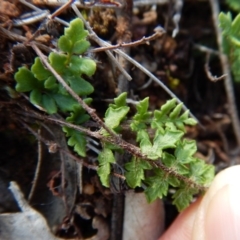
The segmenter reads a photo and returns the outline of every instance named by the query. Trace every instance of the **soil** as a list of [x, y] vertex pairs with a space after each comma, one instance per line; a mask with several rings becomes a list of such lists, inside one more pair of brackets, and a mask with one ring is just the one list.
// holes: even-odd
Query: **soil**
[[[30, 110], [42, 113], [40, 110], [30, 104], [27, 95], [16, 96], [10, 89], [15, 87], [14, 74], [20, 66], [31, 66], [36, 55], [28, 43], [33, 39], [50, 48], [54, 48], [55, 41], [63, 32], [64, 26], [55, 22], [52, 28], [47, 28], [42, 24], [46, 19], [19, 26], [14, 26], [14, 22], [20, 19], [23, 14], [34, 11], [22, 3], [14, 0], [7, 1], [0, 0], [0, 124], [0, 213], [13, 213], [20, 210], [8, 187], [11, 180], [17, 182], [29, 203], [32, 207], [42, 213], [46, 219], [51, 230], [57, 237], [73, 239], [121, 239], [121, 231], [117, 235], [113, 233], [113, 229], [122, 227], [124, 204], [124, 195], [127, 190], [125, 184], [115, 176], [111, 189], [107, 189], [102, 186], [94, 168], [97, 164], [97, 152], [89, 148], [87, 157], [83, 159], [86, 165], [77, 164], [77, 171], [81, 171], [81, 189], [71, 189], [74, 197], [66, 202], [74, 201], [74, 209], [69, 217], [64, 216], [65, 211], [61, 193], [61, 162], [64, 157], [59, 152], [49, 153], [49, 148], [27, 129], [27, 125], [49, 142], [61, 142], [70, 153], [74, 154], [74, 150], [67, 148], [65, 137], [59, 126], [45, 122], [36, 121], [28, 114]], [[198, 147], [197, 156], [216, 166], [216, 173], [227, 167], [240, 163], [239, 148], [233, 128], [231, 115], [224, 80], [212, 81], [206, 71], [206, 64], [211, 75], [220, 77], [223, 73], [221, 62], [218, 55], [210, 54], [210, 59], [207, 63], [208, 52], [199, 47], [206, 47], [219, 52], [210, 3], [204, 0], [193, 0], [179, 1], [175, 0], [161, 1], [157, 4], [149, 3], [140, 6], [139, 1], [134, 1], [131, 9], [131, 0], [98, 0], [94, 2], [86, 2], [87, 8], [81, 8], [83, 13], [98, 36], [114, 45], [121, 43], [133, 42], [154, 34], [154, 29], [158, 26], [163, 27], [167, 33], [163, 36], [147, 43], [121, 49], [147, 69], [163, 82], [187, 107], [200, 123], [195, 127], [188, 127], [186, 137], [196, 140]], [[103, 117], [108, 104], [107, 100], [111, 100], [123, 91], [127, 91], [129, 99], [137, 101], [149, 96], [151, 110], [158, 109], [170, 97], [156, 82], [152, 81], [138, 68], [120, 58], [118, 60], [132, 77], [132, 81], [122, 80], [122, 76], [104, 52], [94, 53], [88, 55], [97, 61], [97, 72], [93, 77], [88, 79], [94, 87], [92, 107], [96, 109], [98, 116]], [[169, 226], [178, 213], [171, 203], [171, 195], [163, 199], [165, 212], [165, 228]], [[60, 7], [47, 4], [48, 1], [33, 1], [32, 4], [41, 9], [47, 9], [52, 13]], [[74, 19], [75, 15], [70, 6], [57, 16], [67, 21]], [[239, 111], [240, 103], [237, 97], [240, 90], [239, 83], [232, 82], [236, 98], [236, 105]], [[228, 11], [228, 6], [222, 1], [218, 1], [221, 11]], [[100, 151], [100, 145], [96, 141], [91, 144]], [[177, 13], [180, 18], [176, 25], [173, 20]], [[92, 49], [99, 46], [91, 39]], [[36, 171], [40, 160], [41, 164], [36, 180]], [[93, 129], [97, 130], [98, 126], [91, 122]], [[121, 169], [114, 169], [115, 173], [121, 174]], [[121, 4], [128, 4], [126, 8], [121, 9]], [[178, 4], [183, 3], [182, 9]], [[4, 34], [3, 29], [8, 30]]]

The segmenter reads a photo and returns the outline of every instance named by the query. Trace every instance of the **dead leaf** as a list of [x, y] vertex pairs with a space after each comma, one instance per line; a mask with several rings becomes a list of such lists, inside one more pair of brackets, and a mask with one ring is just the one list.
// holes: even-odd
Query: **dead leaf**
[[12, 182], [10, 184], [10, 188], [21, 210], [22, 211], [17, 213], [3, 214], [0, 215], [0, 239], [17, 240], [15, 239], [33, 240], [31, 239], [40, 240], [45, 239], [50, 240], [54, 240], [58, 239], [51, 232], [48, 226], [46, 221], [41, 214], [29, 206], [17, 184], [18, 183]]

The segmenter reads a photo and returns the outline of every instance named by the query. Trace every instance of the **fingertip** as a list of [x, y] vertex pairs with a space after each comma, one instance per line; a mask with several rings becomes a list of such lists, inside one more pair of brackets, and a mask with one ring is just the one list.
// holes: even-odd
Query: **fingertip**
[[180, 240], [178, 239], [185, 240], [191, 240], [191, 238], [193, 226], [194, 218], [195, 220], [196, 211], [198, 208], [201, 200], [200, 197], [197, 201], [192, 204], [186, 209], [181, 213], [179, 215], [174, 222], [167, 230], [164, 234], [159, 240]]
[[240, 239], [240, 231], [239, 227], [240, 217], [240, 194], [235, 190], [237, 190], [234, 186], [230, 185], [226, 185], [216, 193], [211, 200], [206, 210], [206, 217], [204, 226], [205, 236], [206, 240], [214, 239], [223, 240], [227, 239], [236, 240]]
[[239, 186], [240, 180], [240, 165], [237, 165], [224, 170], [216, 176], [211, 186], [203, 198], [204, 199], [199, 199], [179, 215], [175, 221], [159, 240], [210, 240], [215, 239], [222, 240], [229, 239], [234, 240], [240, 239], [240, 230], [239, 226], [240, 218], [240, 190]]
[[226, 185], [234, 185], [240, 181], [240, 165], [236, 165], [236, 166], [229, 167], [217, 174], [206, 195], [207, 197], [211, 197], [220, 189]]
[[233, 240], [236, 239], [240, 239], [240, 232], [239, 228], [240, 216], [240, 191], [239, 187], [240, 177], [240, 165], [226, 169], [216, 176], [210, 188], [205, 195], [199, 207], [195, 216], [192, 239], [197, 240], [206, 240], [219, 239], [217, 240], [229, 239]]

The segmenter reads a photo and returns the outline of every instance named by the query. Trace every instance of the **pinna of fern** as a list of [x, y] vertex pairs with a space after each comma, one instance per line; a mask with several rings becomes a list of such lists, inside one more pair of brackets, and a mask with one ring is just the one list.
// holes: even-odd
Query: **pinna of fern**
[[[127, 184], [132, 188], [139, 187], [143, 187], [148, 201], [151, 202], [158, 198], [162, 198], [167, 195], [170, 187], [176, 189], [173, 198], [173, 202], [179, 210], [186, 208], [192, 200], [194, 195], [200, 191], [196, 186], [208, 187], [214, 176], [214, 167], [205, 163], [204, 161], [194, 156], [197, 150], [196, 143], [194, 140], [190, 140], [183, 138], [185, 131], [185, 125], [195, 125], [196, 121], [189, 117], [188, 111], [181, 113], [182, 108], [182, 104], [177, 104], [175, 99], [169, 100], [159, 109], [152, 112], [148, 111], [149, 103], [148, 98], [144, 98], [136, 107], [136, 112], [131, 121], [130, 127], [132, 131], [136, 133], [136, 141], [139, 145], [142, 157], [133, 155], [131, 160], [125, 164], [125, 175]], [[105, 114], [105, 124], [118, 134], [121, 134], [121, 124], [127, 116], [130, 109], [126, 103], [126, 92], [114, 99], [114, 104], [110, 105]], [[119, 150], [119, 148], [114, 148], [113, 145], [103, 144], [103, 150], [99, 157], [100, 166], [98, 173], [103, 185], [108, 187], [111, 170], [111, 164], [115, 163], [114, 152]], [[150, 129], [154, 130], [155, 134], [152, 138], [148, 131]], [[103, 129], [103, 134], [107, 134]]]

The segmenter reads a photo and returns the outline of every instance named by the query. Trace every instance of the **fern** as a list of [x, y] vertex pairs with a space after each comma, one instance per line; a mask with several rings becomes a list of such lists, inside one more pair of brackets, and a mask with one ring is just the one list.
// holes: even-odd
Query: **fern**
[[239, 0], [226, 0], [226, 2], [230, 7], [231, 8], [234, 10], [239, 12], [240, 10], [240, 4]]
[[139, 187], [141, 187], [141, 184], [142, 180], [145, 180], [145, 173], [144, 175], [145, 170], [149, 170], [152, 169], [152, 166], [147, 162], [141, 159], [134, 157], [133, 157], [131, 161], [125, 164], [126, 173], [125, 175], [128, 186], [132, 188]]
[[[71, 95], [69, 95], [63, 87], [57, 81], [50, 71], [44, 67], [39, 57], [37, 57], [30, 70], [25, 67], [21, 67], [15, 75], [15, 80], [17, 81], [16, 90], [19, 92], [30, 92], [30, 102], [33, 104], [38, 105], [45, 109], [50, 115], [58, 112], [68, 113], [70, 116], [65, 119], [69, 122], [72, 122], [76, 124], [81, 124], [88, 120], [89, 116]], [[91, 94], [94, 90], [93, 86], [83, 78], [84, 75], [91, 76], [95, 73], [96, 67], [96, 63], [91, 59], [80, 56], [89, 49], [90, 44], [86, 39], [88, 32], [84, 30], [82, 21], [80, 19], [76, 19], [71, 22], [69, 27], [65, 29], [65, 34], [59, 38], [58, 45], [60, 52], [51, 52], [48, 57], [50, 65], [55, 69], [58, 74], [62, 76], [72, 89], [81, 97], [85, 97]], [[72, 146], [77, 153], [81, 156], [86, 156], [86, 135], [73, 129], [63, 127], [63, 130], [69, 138], [68, 145]], [[86, 97], [85, 102], [89, 104], [92, 100]]]
[[118, 128], [121, 122], [126, 116], [130, 109], [127, 105], [126, 107], [126, 98], [127, 94], [125, 93], [124, 93], [119, 96], [119, 97], [114, 99], [114, 104], [110, 104], [105, 114], [105, 118], [104, 118], [106, 126], [107, 126], [116, 132], [118, 132]]
[[[109, 104], [109, 108], [107, 109], [105, 114], [105, 118], [104, 118], [106, 126], [113, 130], [114, 132], [119, 133], [121, 129], [119, 126], [120, 124], [125, 118], [130, 109], [130, 108], [126, 106], [126, 99], [127, 95], [128, 94], [124, 93], [119, 96], [119, 97], [114, 99], [114, 103], [113, 104]], [[107, 187], [109, 187], [109, 178], [110, 174], [111, 164], [116, 162], [115, 161], [113, 151], [119, 151], [120, 149], [119, 147], [108, 143], [103, 142], [102, 147], [103, 145], [103, 149], [99, 156], [98, 155], [99, 165], [98, 174], [103, 185]], [[101, 129], [101, 133], [105, 136], [109, 136], [105, 129]]]
[[109, 187], [109, 180], [111, 169], [111, 163], [115, 163], [115, 159], [112, 150], [106, 146], [102, 149], [104, 150], [99, 154], [98, 159], [99, 163], [99, 167], [97, 171], [101, 181], [103, 185], [104, 186]]
[[220, 26], [222, 30], [223, 40], [223, 46], [225, 54], [227, 54], [230, 62], [231, 68], [232, 74], [233, 72], [234, 79], [236, 82], [240, 82], [240, 67], [239, 69], [240, 61], [240, 14], [238, 14], [233, 20], [230, 11], [226, 14], [222, 12], [219, 15]]
[[169, 186], [170, 185], [174, 187], [178, 187], [180, 185], [180, 181], [177, 179], [167, 174], [163, 170], [156, 168], [154, 170], [154, 176], [147, 178], [145, 182], [148, 186], [145, 192], [148, 202], [151, 202], [158, 198], [162, 198], [167, 195]]
[[[214, 167], [193, 156], [197, 150], [195, 141], [184, 139], [183, 136], [185, 132], [185, 125], [192, 125], [197, 124], [195, 120], [189, 117], [189, 111], [181, 113], [182, 105], [176, 103], [175, 99], [166, 102], [160, 109], [153, 112], [148, 111], [148, 98], [143, 99], [145, 100], [140, 101], [136, 108], [136, 113], [132, 118], [130, 126], [131, 130], [136, 133], [136, 140], [139, 144], [140, 149], [142, 154], [142, 158], [135, 156], [132, 157], [131, 161], [125, 164], [125, 175], [127, 184], [132, 188], [143, 186], [145, 187], [145, 193], [148, 201], [151, 202], [159, 197], [161, 198], [167, 195], [169, 187], [175, 188], [176, 192], [173, 196], [174, 200], [173, 202], [180, 211], [188, 206], [194, 196], [199, 190], [190, 184], [193, 183], [208, 187], [214, 176]], [[106, 125], [111, 118], [110, 113], [114, 115], [114, 124], [107, 125], [114, 130], [118, 129], [117, 133], [121, 133], [121, 122], [126, 116], [129, 109], [126, 108], [125, 94], [121, 94], [118, 98], [114, 99], [115, 104], [112, 104], [106, 112], [105, 119]], [[110, 166], [107, 171], [99, 171], [100, 179], [106, 180], [109, 173]], [[149, 128], [156, 132], [152, 138], [148, 132]], [[150, 172], [152, 176], [146, 178], [146, 171]], [[158, 167], [153, 163], [157, 161], [163, 168]], [[112, 157], [111, 162], [107, 161], [109, 165], [114, 162]], [[105, 145], [102, 151], [107, 151]], [[183, 180], [188, 178], [189, 182]], [[109, 185], [104, 182], [105, 186]], [[121, 102], [121, 104], [116, 103]]]
[[[184, 209], [191, 201], [193, 196], [210, 184], [214, 175], [214, 168], [194, 156], [197, 149], [195, 141], [183, 138], [185, 131], [185, 125], [195, 125], [196, 121], [189, 117], [189, 111], [182, 113], [182, 104], [178, 104], [175, 99], [167, 101], [159, 110], [149, 111], [149, 98], [144, 98], [136, 107], [136, 111], [132, 118], [128, 116], [130, 109], [126, 102], [127, 93], [122, 93], [109, 106], [105, 113], [104, 120], [105, 126], [100, 129], [99, 134], [102, 144], [102, 150], [98, 157], [99, 166], [97, 172], [104, 187], [109, 187], [112, 164], [115, 164], [115, 152], [122, 153], [125, 148], [132, 154], [131, 160], [124, 165], [127, 185], [132, 188], [143, 187], [148, 201], [152, 202], [157, 198], [166, 196], [170, 187], [176, 190], [173, 196], [173, 202], [179, 210]], [[50, 71], [42, 63], [38, 56], [31, 68], [21, 67], [15, 75], [16, 91], [29, 93], [31, 103], [40, 106], [49, 114], [61, 113], [66, 116], [66, 121], [78, 125], [85, 123], [90, 117], [83, 108], [58, 82]], [[88, 33], [83, 27], [82, 20], [76, 19], [71, 22], [69, 27], [65, 29], [64, 35], [59, 38], [58, 43], [59, 51], [49, 53], [48, 62], [66, 82], [84, 101], [88, 106], [91, 102], [91, 98], [86, 97], [94, 91], [93, 87], [83, 76], [93, 76], [96, 69], [96, 63], [91, 59], [82, 56], [91, 45], [86, 39]], [[65, 126], [63, 130], [68, 138], [68, 144], [81, 156], [86, 156], [86, 134]], [[232, 35], [231, 41], [237, 46], [238, 42], [238, 33], [235, 22], [231, 22], [230, 15], [223, 15], [222, 22], [227, 35], [230, 31]], [[136, 137], [137, 147], [128, 143], [121, 139], [123, 121], [131, 119], [129, 131]]]

